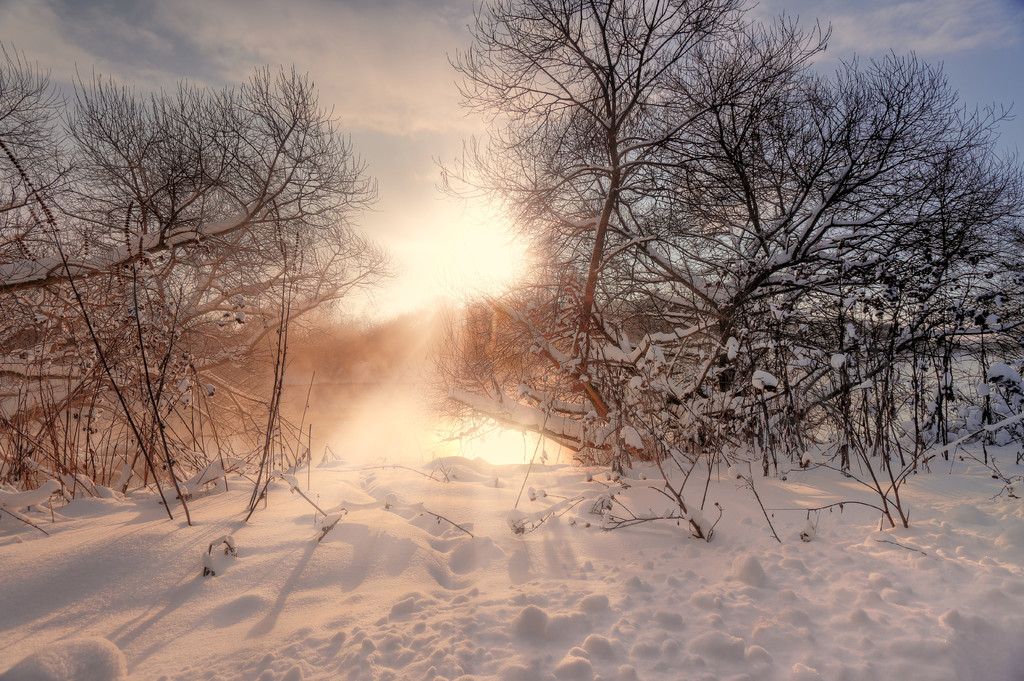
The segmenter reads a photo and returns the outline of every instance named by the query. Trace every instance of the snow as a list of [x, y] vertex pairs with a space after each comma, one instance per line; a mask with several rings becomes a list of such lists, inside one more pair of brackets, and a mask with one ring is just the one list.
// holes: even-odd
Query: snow
[[53, 644], [27, 657], [0, 676], [1, 681], [122, 681], [127, 679], [127, 664], [124, 656], [114, 643], [102, 638], [72, 638]]
[[[354, 450], [309, 472], [296, 470], [293, 481], [337, 522], [324, 534], [325, 519], [281, 477], [270, 484], [268, 504], [242, 523], [250, 486], [230, 473], [228, 485], [197, 492], [190, 503], [195, 525], [169, 520], [153, 495], [137, 491], [125, 497], [54, 502], [54, 522], [47, 508], [30, 507], [25, 516], [49, 534], [1, 514], [0, 557], [4, 575], [0, 613], [0, 680], [141, 681], [329, 681], [350, 679], [507, 680], [761, 680], [824, 679], [926, 681], [1021, 678], [1024, 657], [1018, 641], [1024, 622], [1024, 506], [981, 466], [955, 459], [908, 479], [900, 494], [911, 511], [911, 528], [879, 531], [878, 514], [863, 506], [806, 511], [844, 500], [873, 501], [856, 484], [821, 465], [792, 470], [786, 481], [754, 475], [753, 481], [782, 543], [774, 541], [746, 480], [736, 480], [723, 468], [712, 470], [703, 514], [699, 507], [707, 472], [689, 492], [693, 516], [715, 522], [714, 500], [725, 510], [710, 542], [693, 539], [685, 521], [644, 522], [625, 529], [602, 531], [601, 517], [627, 506], [638, 512], [664, 503], [656, 467], [637, 468], [616, 480], [604, 469], [542, 464], [497, 465], [459, 458], [369, 461]], [[1022, 474], [1013, 445], [988, 448], [1006, 475]], [[204, 560], [217, 574], [203, 578]], [[524, 531], [509, 528], [514, 517]]]
[[726, 342], [727, 357], [729, 361], [734, 361], [737, 357], [739, 349], [739, 341], [734, 337], [730, 336]]
[[768, 578], [763, 568], [755, 556], [751, 555], [741, 555], [734, 560], [732, 568], [731, 576], [735, 579], [754, 587], [764, 587], [768, 585]]
[[753, 372], [751, 383], [757, 389], [763, 391], [772, 392], [776, 390], [778, 385], [778, 379], [773, 375], [767, 372], [758, 370]]
[[33, 506], [38, 506], [44, 502], [52, 495], [60, 490], [60, 483], [50, 480], [45, 483], [35, 490], [30, 490], [22, 492], [5, 491], [0, 488], [0, 508], [6, 509], [10, 511], [16, 511]]
[[991, 382], [998, 382], [1013, 385], [1020, 385], [1021, 381], [1021, 376], [1015, 369], [1004, 363], [998, 363], [991, 366], [988, 371], [987, 380]]
[[0, 264], [0, 280], [8, 287], [31, 287], [54, 276], [62, 277], [67, 274], [73, 277], [85, 277], [98, 272], [112, 271], [139, 254], [152, 254], [194, 241], [232, 233], [249, 225], [254, 215], [238, 214], [227, 219], [197, 227], [191, 225], [166, 232], [162, 230], [138, 236], [132, 243], [123, 245], [79, 259], [72, 255], [66, 261], [56, 257], [45, 257]]
[[627, 446], [635, 450], [641, 450], [644, 448], [643, 441], [638, 431], [634, 428], [630, 426], [624, 426], [621, 431], [623, 440]]

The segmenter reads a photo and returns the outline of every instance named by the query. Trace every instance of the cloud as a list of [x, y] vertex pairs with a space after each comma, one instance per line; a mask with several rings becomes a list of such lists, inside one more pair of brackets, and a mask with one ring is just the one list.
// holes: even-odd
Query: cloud
[[0, 6], [7, 35], [20, 36], [17, 47], [52, 68], [55, 78], [65, 82], [72, 80], [76, 66], [87, 75], [92, 68], [145, 89], [171, 86], [182, 78], [217, 87], [245, 81], [257, 66], [295, 66], [300, 72], [309, 72], [320, 89], [323, 105], [333, 107], [345, 127], [404, 135], [425, 131], [450, 131], [458, 127], [461, 113], [446, 53], [470, 42], [465, 26], [472, 18], [472, 0], [426, 3], [413, 0], [353, 1], [305, 0], [285, 4], [276, 0], [177, 0], [173, 3], [159, 0], [8, 0]]
[[830, 48], [841, 53], [876, 54], [893, 50], [901, 53], [913, 51], [925, 57], [934, 57], [989, 48], [999, 45], [1019, 45], [1024, 37], [1024, 5], [1006, 0], [908, 0], [893, 3], [877, 0], [858, 4], [856, 11], [849, 11], [851, 5], [834, 0], [815, 6], [814, 13], [823, 23], [830, 22], [834, 28]]
[[[461, 42], [450, 13], [429, 4], [409, 2], [351, 3], [309, 1], [289, 4], [269, 0], [218, 4], [215, 11], [208, 11], [206, 0], [190, 0], [185, 3], [165, 3], [165, 26], [177, 21], [179, 34], [187, 30], [209, 51], [213, 45], [229, 44], [256, 63], [295, 64], [302, 71], [310, 71], [325, 100], [332, 103], [346, 127], [409, 135], [421, 130], [449, 129], [459, 116], [458, 100], [445, 52]], [[226, 69], [225, 77], [237, 82], [253, 65], [237, 59], [233, 72]]]

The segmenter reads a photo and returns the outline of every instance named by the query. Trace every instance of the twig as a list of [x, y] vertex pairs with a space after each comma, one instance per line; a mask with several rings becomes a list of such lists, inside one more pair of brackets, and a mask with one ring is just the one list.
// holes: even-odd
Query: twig
[[555, 516], [559, 517], [573, 509], [586, 499], [583, 495], [575, 498], [570, 498], [551, 507], [556, 510], [552, 510], [541, 518], [534, 520], [529, 520], [529, 526], [527, 527], [527, 519], [523, 519], [523, 523], [513, 528], [514, 534], [524, 534], [534, 531], [550, 518]]
[[445, 473], [445, 480], [440, 480], [432, 474], [429, 474], [417, 469], [408, 466], [397, 464], [379, 464], [381, 465], [368, 466], [343, 470], [338, 472], [345, 473], [359, 472], [373, 470], [401, 469], [413, 472], [434, 481], [441, 482], [449, 482]]
[[[546, 409], [544, 413], [544, 418], [538, 436], [538, 440], [531, 458], [525, 475], [515, 503], [513, 508], [517, 509], [522, 497], [522, 495], [531, 472], [538, 453], [543, 442], [544, 438], [542, 434], [548, 420], [550, 413], [550, 409]], [[525, 445], [525, 432], [524, 434], [524, 447]]]
[[472, 538], [474, 535], [467, 529], [461, 525], [453, 521], [448, 518], [433, 512], [424, 509], [420, 509], [421, 512], [436, 518], [439, 520], [443, 520], [447, 522], [456, 528], [464, 532]]
[[323, 539], [338, 523], [345, 514], [344, 508], [343, 511], [334, 521], [327, 525], [322, 526], [320, 532], [319, 536], [317, 538], [317, 542], [320, 543]]
[[283, 476], [280, 476], [284, 481], [288, 483], [291, 491], [297, 493], [320, 513], [326, 517], [328, 514], [315, 503], [296, 485]]
[[883, 509], [871, 503], [859, 501], [843, 501], [829, 504], [818, 507], [804, 507], [782, 508], [769, 508], [765, 510], [774, 512], [779, 511], [798, 511], [803, 512], [824, 510], [839, 506], [841, 510], [846, 505], [862, 505], [876, 510], [884, 514]]
[[756, 500], [759, 505], [773, 535], [777, 542], [781, 544], [782, 542], [775, 530], [768, 514], [759, 495], [753, 482], [753, 477], [751, 464], [748, 461], [748, 472], [749, 476], [745, 481], [755, 497]]
[[887, 543], [892, 544], [910, 551], [914, 551], [922, 554], [927, 556], [927, 553], [919, 549], [905, 545], [889, 539], [877, 539], [874, 541], [881, 543]]
[[[283, 274], [281, 288], [281, 311], [275, 355], [273, 388], [270, 397], [264, 443], [255, 485], [249, 502], [248, 511], [243, 522], [248, 522], [261, 499], [265, 500], [272, 476], [271, 471], [273, 467], [272, 452], [275, 426], [280, 427], [280, 405], [288, 346], [288, 338], [292, 299], [292, 290], [289, 286], [287, 276]], [[282, 246], [282, 254], [287, 265], [287, 256]], [[268, 473], [261, 489], [264, 472]], [[282, 446], [282, 468], [284, 468], [284, 455]]]
[[[132, 286], [135, 323], [139, 345], [140, 356], [145, 379], [143, 383], [146, 388], [152, 408], [152, 412], [162, 446], [167, 470], [171, 478], [177, 499], [181, 504], [186, 517], [186, 525], [192, 526], [191, 516], [185, 496], [182, 492], [174, 467], [166, 435], [164, 418], [160, 416], [159, 400], [153, 389], [140, 311], [140, 302], [138, 296], [138, 264], [132, 263]], [[164, 366], [160, 370], [162, 375], [172, 353], [173, 343], [168, 348], [163, 361]], [[140, 251], [139, 258], [143, 257], [142, 244], [140, 239]], [[163, 383], [163, 376], [161, 376], [161, 390]]]
[[[678, 506], [684, 516], [689, 516], [689, 511], [681, 493], [696, 465], [696, 459], [691, 465], [689, 470], [685, 473], [683, 481], [677, 490], [671, 485], [662, 465], [660, 457], [656, 457], [655, 462], [662, 477], [664, 484], [664, 489], [659, 490], [674, 501]], [[691, 532], [695, 538], [702, 539], [709, 542], [711, 537], [705, 535], [699, 524], [693, 521], [693, 519], [688, 519], [688, 521]], [[673, 457], [677, 464], [678, 466], [678, 461]]]
[[[610, 522], [602, 524], [601, 531], [610, 531], [650, 522], [666, 520], [687, 521], [689, 526], [693, 527], [694, 521], [681, 513], [675, 511], [661, 515], [647, 516], [636, 516], [616, 498], [615, 502], [621, 506], [630, 514], [631, 518], [618, 518], [609, 515]], [[702, 536], [697, 536], [691, 531], [692, 538], [705, 540], [710, 543], [714, 528], [724, 515], [724, 510], [718, 502], [714, 502], [714, 506], [719, 510], [719, 516], [706, 532], [702, 531]]]
[[[447, 522], [458, 529], [464, 532], [471, 537], [475, 537], [468, 529], [446, 517], [425, 509], [419, 504], [413, 506], [405, 506], [412, 510], [429, 515], [438, 519]], [[389, 502], [385, 500], [385, 510], [388, 510], [394, 506]]]
[[49, 533], [28, 519], [15, 512], [0, 506], [0, 510], [7, 513], [16, 519], [40, 531], [45, 535], [49, 536]]
[[649, 522], [664, 520], [687, 520], [686, 516], [670, 513], [662, 516], [638, 517], [616, 519], [612, 516], [609, 517], [609, 522], [601, 526], [602, 531], [610, 531]]

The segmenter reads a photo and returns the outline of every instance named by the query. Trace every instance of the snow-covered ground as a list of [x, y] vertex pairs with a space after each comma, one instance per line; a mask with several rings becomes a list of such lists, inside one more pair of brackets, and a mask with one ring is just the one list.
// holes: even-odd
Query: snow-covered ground
[[[766, 680], [930, 681], [1024, 679], [1024, 506], [979, 467], [914, 476], [903, 491], [911, 512], [911, 529], [879, 531], [877, 512], [858, 506], [812, 514], [813, 539], [801, 542], [807, 513], [787, 510], [772, 513], [782, 544], [773, 539], [754, 497], [720, 472], [709, 484], [707, 517], [715, 499], [725, 510], [710, 543], [699, 541], [673, 522], [653, 522], [607, 532], [591, 509], [612, 491], [636, 513], [664, 511], [664, 498], [652, 493], [653, 470], [636, 469], [623, 486], [609, 480], [605, 471], [565, 466], [492, 465], [478, 459], [448, 458], [396, 468], [338, 459], [313, 468], [308, 498], [340, 521], [322, 537], [324, 517], [284, 482], [272, 484], [268, 507], [241, 521], [250, 486], [235, 478], [229, 491], [198, 498], [191, 505], [195, 526], [168, 519], [153, 497], [79, 500], [56, 508], [55, 524], [47, 511], [25, 511], [49, 536], [7, 517], [0, 524], [0, 673], [1, 680], [89, 679], [286, 681], [351, 679]], [[794, 471], [787, 481], [757, 480], [759, 493], [767, 508], [796, 508], [870, 497], [854, 483], [828, 470]], [[510, 512], [525, 485], [515, 518], [536, 528], [518, 535], [510, 529]], [[202, 577], [204, 555], [212, 542], [214, 577]], [[703, 495], [703, 480], [686, 488], [693, 501]], [[231, 536], [238, 556], [226, 554], [225, 535]], [[296, 478], [305, 493], [306, 471]]]

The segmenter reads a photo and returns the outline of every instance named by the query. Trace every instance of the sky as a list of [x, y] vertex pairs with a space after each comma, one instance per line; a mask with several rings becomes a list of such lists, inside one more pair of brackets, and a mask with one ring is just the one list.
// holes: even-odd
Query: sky
[[[440, 298], [474, 287], [486, 290], [513, 276], [523, 257], [514, 240], [486, 207], [445, 198], [437, 189], [441, 176], [436, 162], [456, 159], [465, 140], [483, 131], [482, 122], [463, 113], [449, 56], [469, 45], [474, 0], [47, 0], [0, 0], [0, 41], [48, 69], [57, 84], [69, 84], [76, 73], [109, 75], [142, 91], [172, 86], [183, 78], [217, 88], [242, 83], [261, 65], [292, 67], [309, 74], [319, 89], [322, 105], [332, 110], [379, 184], [379, 200], [373, 211], [359, 218], [360, 227], [391, 252], [397, 276], [371, 299], [352, 309], [382, 318], [423, 308]], [[753, 12], [767, 18], [784, 12], [806, 23], [832, 24], [832, 39], [818, 66], [823, 68], [856, 54], [864, 58], [912, 50], [929, 62], [942, 62], [950, 82], [968, 106], [1013, 105], [1018, 116], [1001, 127], [1003, 150], [1024, 149], [1024, 0], [762, 0]]]

